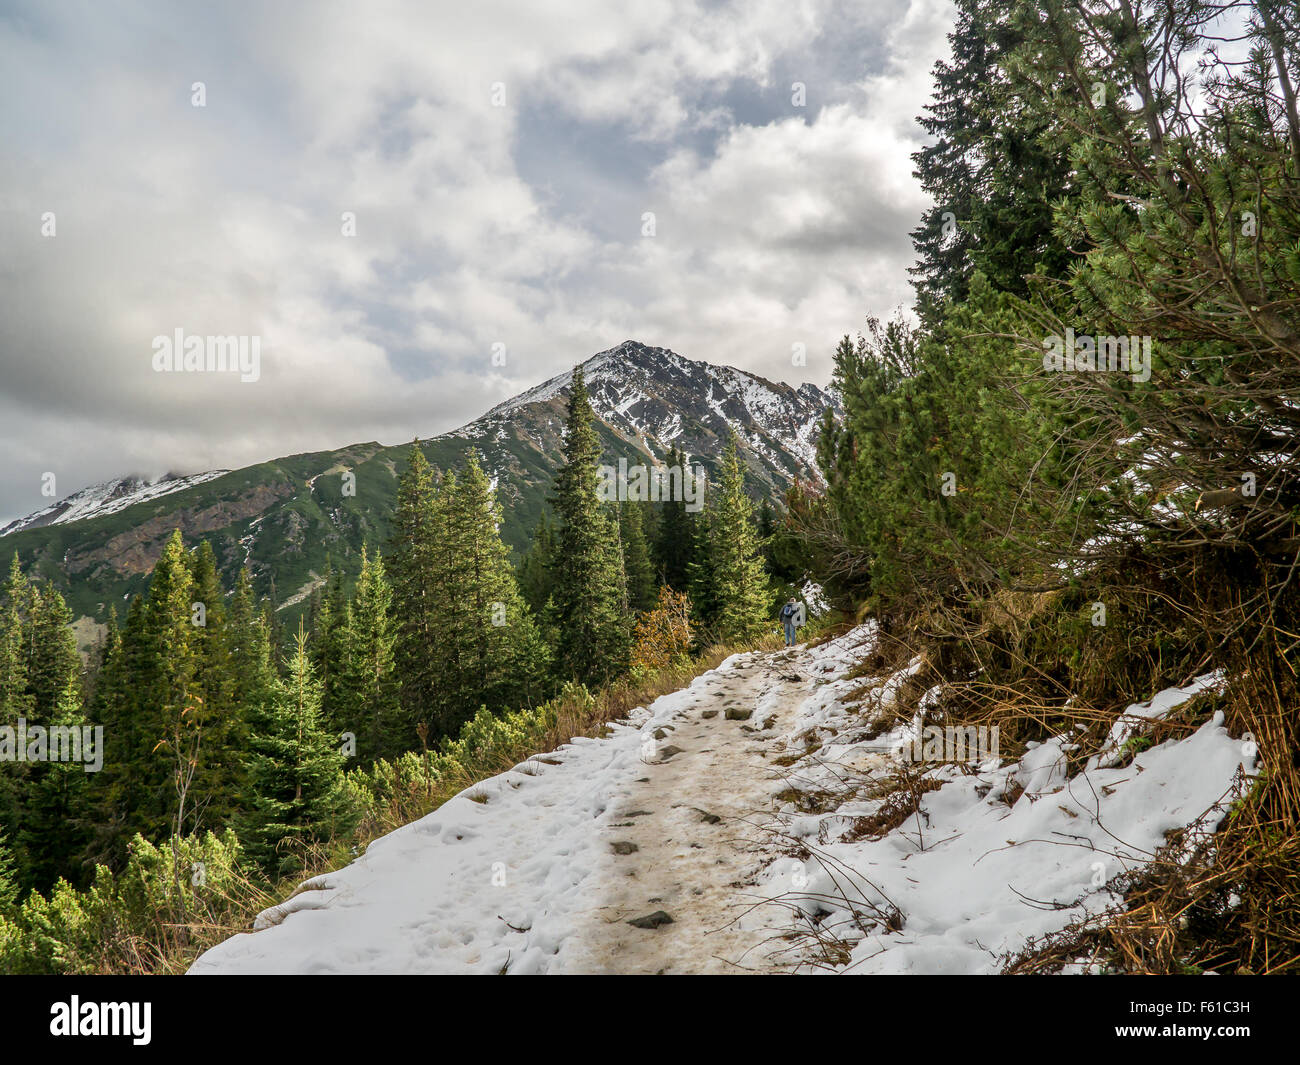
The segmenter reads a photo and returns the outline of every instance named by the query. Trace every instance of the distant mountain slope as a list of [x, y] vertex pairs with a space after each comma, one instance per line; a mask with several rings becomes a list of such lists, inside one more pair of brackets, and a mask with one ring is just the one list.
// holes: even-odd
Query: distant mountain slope
[[157, 498], [215, 478], [230, 471], [217, 470], [189, 476], [167, 474], [155, 479], [131, 477], [90, 486], [58, 501], [44, 509], [0, 527], [0, 537], [28, 529], [82, 520], [115, 512], [135, 504]]
[[[55, 581], [77, 614], [102, 623], [114, 603], [121, 615], [127, 598], [141, 591], [168, 535], [180, 527], [188, 542], [211, 541], [227, 582], [247, 564], [261, 593], [275, 592], [277, 603], [294, 613], [323, 575], [327, 560], [354, 575], [362, 544], [387, 545], [398, 477], [406, 462], [409, 443], [387, 446], [371, 442], [330, 451], [289, 456], [245, 468], [146, 481], [135, 477], [90, 487], [0, 530], [5, 557], [17, 551], [25, 570]], [[814, 453], [818, 422], [834, 399], [810, 383], [796, 388], [629, 341], [583, 362], [606, 461], [660, 459], [675, 445], [712, 471], [730, 425], [737, 428], [754, 496], [782, 493], [795, 476], [817, 479]], [[544, 506], [558, 462], [570, 374], [563, 374], [512, 398], [459, 429], [421, 443], [430, 463], [443, 470], [460, 464], [467, 448], [474, 447], [497, 482], [504, 513], [503, 536], [515, 550], [524, 550]], [[345, 472], [355, 476], [355, 495], [344, 495]]]

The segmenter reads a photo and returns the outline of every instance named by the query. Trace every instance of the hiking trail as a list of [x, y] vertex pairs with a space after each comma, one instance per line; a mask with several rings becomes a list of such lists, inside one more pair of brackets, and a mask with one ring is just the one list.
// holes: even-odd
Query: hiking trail
[[[608, 854], [595, 872], [594, 895], [600, 902], [576, 926], [565, 969], [578, 972], [640, 974], [770, 972], [784, 967], [767, 959], [766, 942], [780, 936], [786, 922], [783, 908], [763, 905], [752, 875], [773, 856], [766, 827], [783, 769], [772, 761], [782, 752], [795, 705], [813, 688], [797, 650], [746, 655], [691, 688], [694, 698], [655, 730], [643, 774], [627, 782], [611, 796], [612, 822], [601, 827]], [[657, 923], [656, 914], [670, 916], [671, 923]], [[648, 928], [627, 923], [641, 918]]]

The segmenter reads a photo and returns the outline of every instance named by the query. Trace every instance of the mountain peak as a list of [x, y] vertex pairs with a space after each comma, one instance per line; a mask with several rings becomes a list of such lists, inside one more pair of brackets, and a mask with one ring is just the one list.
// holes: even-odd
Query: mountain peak
[[673, 364], [698, 362], [686, 358], [668, 349], [649, 345], [633, 339], [628, 339], [613, 347], [597, 353], [576, 365], [584, 370], [584, 376], [589, 376], [590, 372], [609, 367], [624, 366], [645, 371], [652, 371]]
[[[685, 357], [671, 350], [630, 339], [579, 362], [595, 415], [616, 434], [657, 459], [676, 446], [693, 455], [718, 454], [733, 428], [752, 459], [750, 468], [775, 489], [799, 474], [816, 479], [815, 440], [823, 410], [834, 405], [833, 397], [809, 382], [796, 388], [784, 383], [775, 383], [744, 370]], [[458, 432], [483, 438], [507, 422], [528, 422], [527, 410], [548, 407], [567, 396], [573, 376], [569, 370], [502, 403]], [[548, 425], [559, 411], [551, 410]]]

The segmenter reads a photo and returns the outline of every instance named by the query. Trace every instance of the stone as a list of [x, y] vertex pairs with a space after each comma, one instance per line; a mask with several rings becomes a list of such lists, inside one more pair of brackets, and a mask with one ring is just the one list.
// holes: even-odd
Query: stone
[[665, 924], [674, 923], [673, 918], [664, 911], [659, 910], [647, 915], [629, 920], [625, 922], [635, 927], [646, 929], [656, 929]]

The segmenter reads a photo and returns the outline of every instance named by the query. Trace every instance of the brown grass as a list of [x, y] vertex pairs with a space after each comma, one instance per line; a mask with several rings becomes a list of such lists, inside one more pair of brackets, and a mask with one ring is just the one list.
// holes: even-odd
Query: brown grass
[[[1230, 736], [1252, 735], [1259, 749], [1258, 778], [1239, 781], [1240, 792], [1216, 834], [1194, 840], [1181, 831], [1143, 868], [1110, 884], [1124, 901], [1116, 911], [1035, 943], [1003, 962], [1010, 973], [1050, 973], [1080, 959], [1125, 973], [1300, 973], [1300, 711], [1300, 589], [1294, 581], [1273, 586], [1207, 558], [1183, 568], [1181, 585], [1172, 580], [1167, 566], [1138, 556], [1094, 586], [1057, 594], [998, 594], [981, 603], [936, 606], [896, 620], [882, 634], [878, 654], [858, 666], [858, 676], [880, 675], [920, 654], [924, 664], [916, 679], [922, 688], [943, 684], [940, 706], [947, 724], [998, 726], [1002, 757], [1020, 758], [1027, 743], [1069, 730], [1078, 747], [1069, 757], [1071, 774], [1099, 750], [1124, 707], [1217, 667], [1229, 678], [1226, 691], [1200, 694], [1164, 718], [1142, 725], [1134, 734], [1151, 746], [1187, 737], [1222, 709]], [[883, 809], [849, 831], [858, 839], [873, 834], [916, 808], [905, 787]], [[1089, 623], [1089, 603], [1104, 599], [1110, 617], [1103, 628]]]
[[917, 814], [923, 794], [942, 788], [942, 782], [931, 778], [925, 778], [915, 774], [900, 774], [891, 786], [884, 803], [872, 814], [855, 818], [851, 826], [842, 838], [843, 842], [852, 843], [866, 839], [875, 840], [900, 827]]

